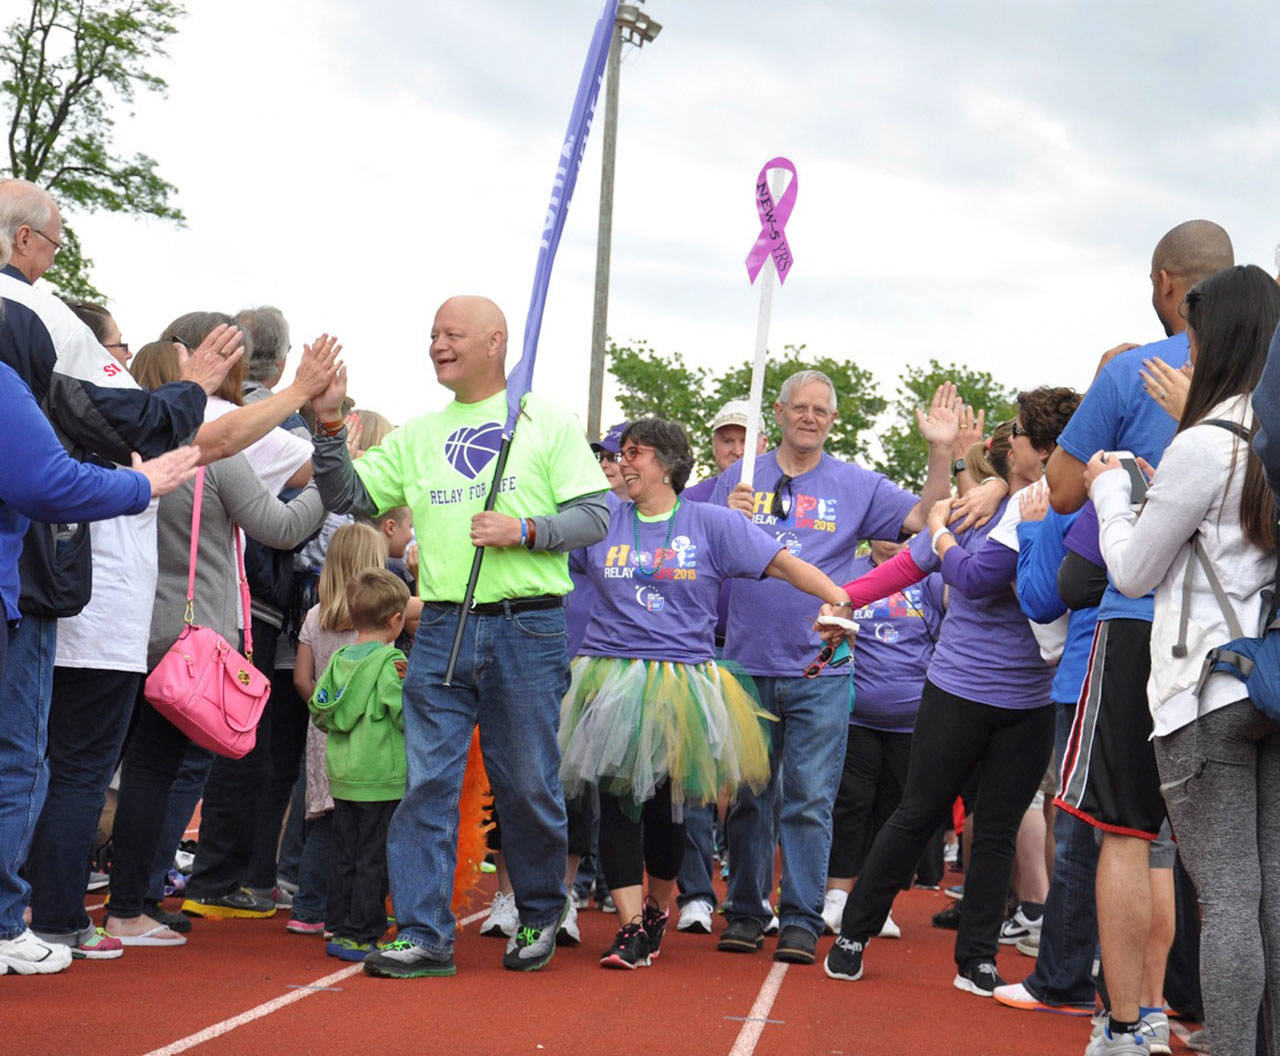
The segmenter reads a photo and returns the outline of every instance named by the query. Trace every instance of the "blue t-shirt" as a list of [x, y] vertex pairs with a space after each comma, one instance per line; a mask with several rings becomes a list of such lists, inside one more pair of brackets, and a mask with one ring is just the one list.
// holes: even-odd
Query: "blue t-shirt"
[[[927, 676], [935, 686], [960, 697], [995, 707], [1018, 710], [1046, 706], [1054, 670], [1042, 660], [1039, 647], [1010, 583], [1006, 588], [974, 599], [954, 587], [950, 590], [945, 622]], [[925, 572], [936, 571], [940, 566], [928, 532], [921, 532], [911, 540], [910, 549], [913, 560]], [[980, 550], [1005, 509], [1006, 499], [989, 523], [956, 536], [958, 545], [970, 555]]]
[[[907, 588], [854, 611], [852, 618], [860, 627], [853, 643], [855, 701], [850, 720], [852, 724], [882, 731], [906, 733], [912, 732], [926, 675], [940, 631], [943, 612], [943, 585], [940, 575], [933, 574]], [[874, 567], [869, 555], [854, 559], [851, 571], [854, 578], [864, 575]]]
[[[1158, 357], [1174, 369], [1180, 369], [1189, 359], [1188, 339], [1184, 333], [1116, 355], [1101, 371], [1058, 439], [1058, 445], [1081, 462], [1086, 462], [1099, 450], [1128, 450], [1145, 459], [1155, 467], [1174, 434], [1177, 424], [1145, 391], [1139, 372], [1145, 359]], [[1109, 584], [1100, 606], [1098, 618], [1102, 620], [1120, 618], [1153, 620], [1153, 600], [1150, 594], [1138, 599], [1127, 598]]]
[[[753, 484], [755, 489], [753, 521], [796, 556], [816, 566], [838, 584], [849, 581], [857, 546], [864, 539], [898, 540], [905, 519], [919, 499], [879, 474], [825, 454], [815, 469], [795, 477], [782, 489], [789, 506], [786, 517], [776, 519], [770, 511], [782, 472], [774, 451], [756, 459]], [[778, 580], [736, 583], [731, 594], [724, 655], [755, 676], [799, 677], [823, 644], [811, 628], [818, 609], [815, 599]], [[741, 461], [722, 472], [712, 502], [722, 507], [741, 476]], [[846, 677], [845, 669], [826, 667], [819, 676]]]
[[759, 578], [781, 549], [768, 534], [753, 526], [739, 512], [705, 503], [680, 501], [671, 525], [666, 517], [652, 523], [636, 519], [634, 503], [621, 503], [613, 513], [606, 539], [587, 548], [580, 566], [596, 588], [597, 596], [579, 653], [585, 655], [693, 663], [701, 663], [715, 658], [714, 635], [717, 599], [722, 582], [729, 577]]

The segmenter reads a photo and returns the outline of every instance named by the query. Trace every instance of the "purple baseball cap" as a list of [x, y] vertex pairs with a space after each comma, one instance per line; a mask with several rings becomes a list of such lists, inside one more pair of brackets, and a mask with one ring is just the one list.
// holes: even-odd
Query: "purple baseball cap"
[[621, 452], [621, 439], [631, 424], [628, 420], [611, 426], [601, 440], [590, 444], [593, 451], [603, 450], [615, 455]]

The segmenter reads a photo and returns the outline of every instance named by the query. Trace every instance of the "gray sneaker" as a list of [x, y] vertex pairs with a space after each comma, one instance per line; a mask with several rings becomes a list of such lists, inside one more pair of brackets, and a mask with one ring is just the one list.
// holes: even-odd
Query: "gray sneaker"
[[540, 929], [521, 925], [508, 943], [503, 959], [504, 968], [516, 971], [535, 971], [544, 967], [551, 959], [555, 951], [557, 932], [564, 923], [572, 905], [572, 899], [570, 895], [565, 900], [558, 918], [555, 922]]
[[450, 954], [437, 954], [406, 940], [397, 940], [379, 947], [364, 958], [364, 972], [368, 975], [391, 978], [413, 978], [437, 976], [452, 976], [456, 974], [456, 966]]
[[1172, 1052], [1170, 1037], [1170, 1026], [1168, 1016], [1162, 1011], [1155, 1011], [1143, 1016], [1142, 1021], [1143, 1025], [1151, 1028], [1153, 1035], [1149, 1040], [1150, 1050], [1154, 1056], [1169, 1056]]

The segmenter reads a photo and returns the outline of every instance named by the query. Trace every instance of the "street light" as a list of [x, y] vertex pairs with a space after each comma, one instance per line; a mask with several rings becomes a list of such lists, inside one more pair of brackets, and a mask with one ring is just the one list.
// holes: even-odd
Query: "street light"
[[636, 4], [624, 3], [618, 6], [607, 68], [607, 82], [594, 299], [587, 431], [590, 439], [595, 442], [600, 437], [610, 264], [614, 170], [616, 147], [621, 45], [624, 41], [639, 48], [655, 39], [662, 27]]

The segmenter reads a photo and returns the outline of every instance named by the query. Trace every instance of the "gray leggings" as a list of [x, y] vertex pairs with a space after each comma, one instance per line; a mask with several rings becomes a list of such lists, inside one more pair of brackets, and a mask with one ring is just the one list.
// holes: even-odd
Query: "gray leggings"
[[1202, 910], [1201, 977], [1207, 1027], [1211, 1030], [1214, 1056], [1255, 1056], [1258, 1009], [1261, 1004], [1271, 1045], [1264, 1051], [1280, 1054], [1280, 878], [1280, 728], [1244, 700], [1212, 712], [1192, 724], [1154, 741], [1163, 792], [1184, 863], [1198, 890]]

